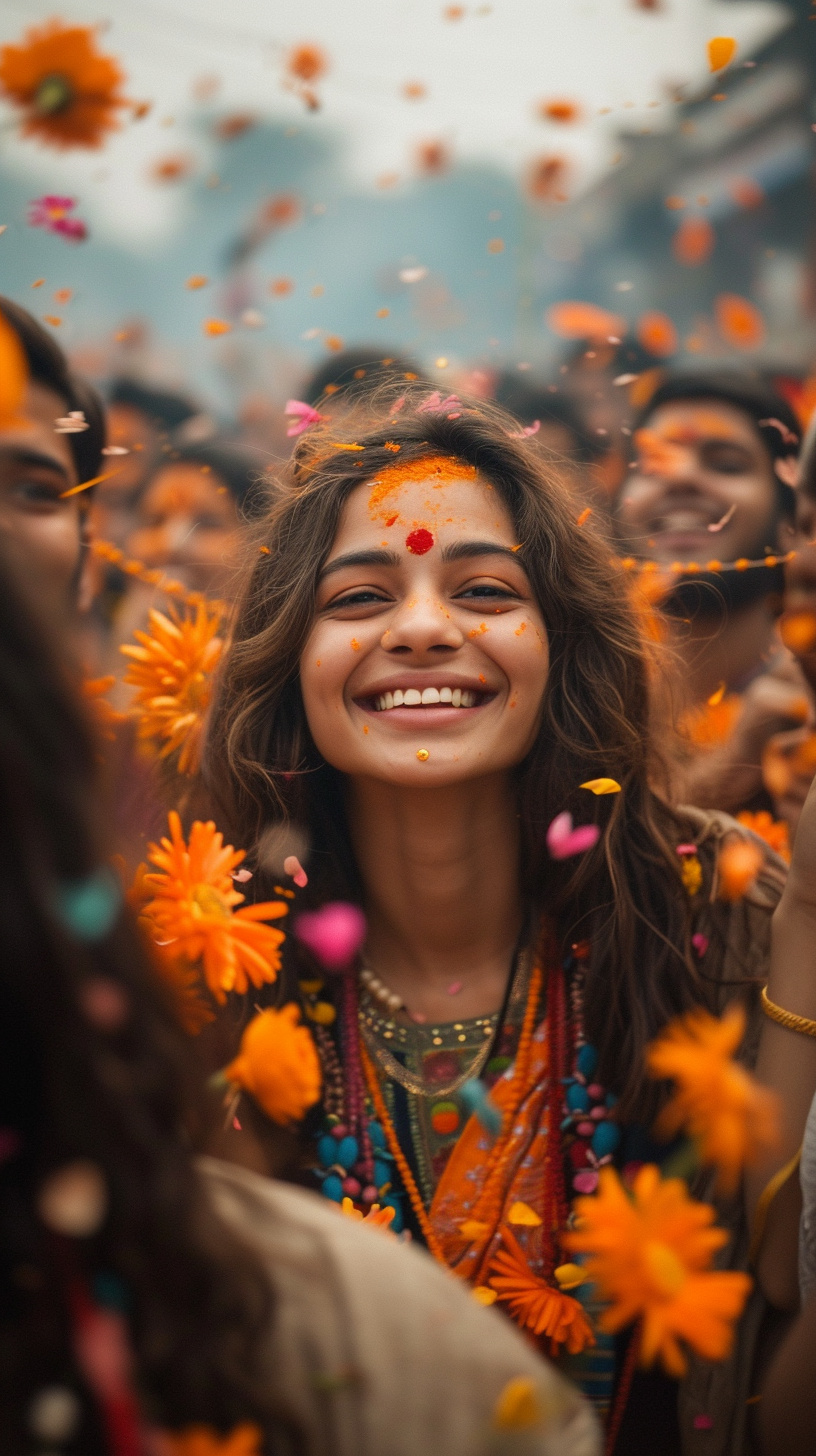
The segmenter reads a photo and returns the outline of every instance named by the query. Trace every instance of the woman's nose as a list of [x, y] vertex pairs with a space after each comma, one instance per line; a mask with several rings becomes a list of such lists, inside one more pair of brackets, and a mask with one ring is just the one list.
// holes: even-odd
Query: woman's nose
[[380, 641], [384, 649], [391, 652], [424, 654], [437, 651], [448, 652], [455, 650], [464, 644], [465, 638], [449, 610], [442, 601], [430, 595], [417, 595], [407, 599], [398, 607]]

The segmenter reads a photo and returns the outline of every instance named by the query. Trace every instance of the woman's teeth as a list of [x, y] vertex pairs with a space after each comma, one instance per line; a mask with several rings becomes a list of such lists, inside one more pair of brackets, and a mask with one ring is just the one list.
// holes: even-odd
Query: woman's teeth
[[381, 694], [375, 700], [376, 711], [384, 711], [400, 707], [415, 707], [440, 704], [448, 704], [456, 708], [471, 708], [476, 705], [477, 695], [473, 690], [445, 687], [440, 689], [429, 687], [420, 692], [418, 689], [398, 690]]

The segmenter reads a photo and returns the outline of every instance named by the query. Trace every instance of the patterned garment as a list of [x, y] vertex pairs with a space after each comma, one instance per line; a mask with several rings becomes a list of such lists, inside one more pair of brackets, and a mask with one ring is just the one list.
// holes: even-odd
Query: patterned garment
[[[385, 1100], [425, 1202], [429, 1206], [449, 1158], [471, 1113], [460, 1093], [460, 1084], [477, 1075], [491, 1088], [513, 1063], [523, 1014], [529, 975], [519, 970], [496, 1047], [484, 1046], [494, 1038], [499, 1014], [430, 1026], [407, 1025], [382, 1017], [373, 998], [365, 992], [361, 998], [360, 1027], [374, 1059], [382, 1064], [382, 1053], [399, 1063], [414, 1086], [425, 1088], [424, 1092], [409, 1091], [392, 1076], [385, 1082]], [[482, 1059], [486, 1049], [491, 1053], [486, 1065]]]

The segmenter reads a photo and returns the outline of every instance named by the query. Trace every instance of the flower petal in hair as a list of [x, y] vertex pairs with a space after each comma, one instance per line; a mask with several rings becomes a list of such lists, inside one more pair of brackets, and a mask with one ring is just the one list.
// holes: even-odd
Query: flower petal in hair
[[537, 419], [530, 425], [523, 427], [521, 431], [512, 433], [509, 438], [520, 439], [532, 436], [538, 433], [541, 422]]
[[442, 401], [441, 392], [436, 390], [417, 408], [417, 413], [427, 412], [432, 413], [443, 413], [461, 404], [460, 398], [453, 393]]
[[319, 422], [326, 418], [305, 402], [290, 399], [285, 406], [284, 412], [287, 417], [295, 417], [296, 422], [287, 430], [287, 437], [299, 436], [311, 425]]

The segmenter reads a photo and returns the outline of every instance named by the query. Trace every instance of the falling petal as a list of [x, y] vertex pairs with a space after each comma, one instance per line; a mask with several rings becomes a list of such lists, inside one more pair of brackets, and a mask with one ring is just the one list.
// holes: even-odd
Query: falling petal
[[717, 296], [714, 306], [715, 318], [720, 333], [726, 342], [736, 349], [752, 349], [761, 344], [765, 336], [765, 324], [762, 314], [748, 299], [735, 294], [724, 293]]
[[737, 49], [737, 42], [733, 37], [725, 36], [718, 36], [711, 39], [707, 44], [708, 61], [711, 72], [716, 72], [725, 68], [732, 59]]

